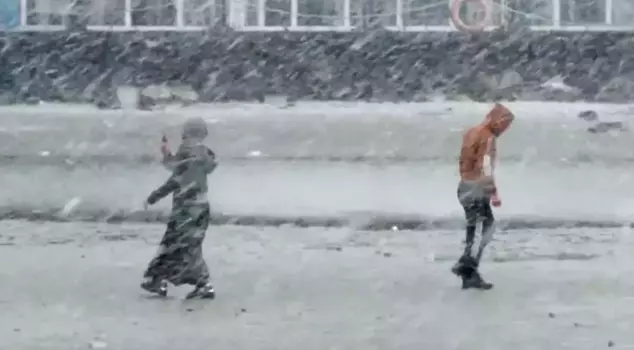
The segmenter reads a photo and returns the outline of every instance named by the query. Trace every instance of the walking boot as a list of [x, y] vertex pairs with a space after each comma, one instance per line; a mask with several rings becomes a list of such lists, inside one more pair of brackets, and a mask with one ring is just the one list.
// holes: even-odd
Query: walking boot
[[209, 282], [205, 283], [202, 283], [195, 286], [194, 290], [187, 294], [186, 299], [200, 298], [203, 299], [214, 299], [215, 297], [215, 291], [212, 284]]
[[167, 296], [167, 281], [156, 278], [148, 278], [139, 286], [146, 291], [163, 297]]
[[463, 255], [451, 268], [452, 273], [459, 277], [470, 276], [473, 272], [477, 270], [478, 266], [477, 260], [467, 255]]
[[469, 288], [484, 290], [489, 290], [493, 288], [493, 284], [485, 281], [481, 276], [477, 270], [474, 270], [470, 275], [466, 275], [462, 276], [462, 289], [471, 289]]

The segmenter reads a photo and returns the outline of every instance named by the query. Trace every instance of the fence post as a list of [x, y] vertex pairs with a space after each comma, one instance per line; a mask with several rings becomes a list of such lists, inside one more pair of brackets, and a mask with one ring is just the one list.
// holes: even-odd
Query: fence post
[[20, 0], [20, 26], [24, 26], [28, 25], [28, 19], [27, 21], [28, 11], [28, 0]]
[[553, 12], [553, 27], [557, 29], [561, 28], [561, 0], [552, 0]]
[[185, 27], [184, 18], [184, 13], [185, 7], [183, 2], [187, 0], [175, 0], [176, 21], [176, 26], [177, 28], [181, 28]]
[[125, 28], [129, 29], [133, 26], [132, 19], [132, 10], [133, 12], [132, 0], [125, 0], [124, 5], [125, 12], [124, 23]]
[[396, 0], [396, 26], [399, 31], [403, 30], [404, 26], [403, 15], [403, 0]]
[[290, 0], [290, 28], [293, 29], [297, 28], [298, 24], [298, 0]]
[[260, 27], [264, 27], [266, 24], [266, 0], [257, 0], [257, 5], [256, 9], [257, 17], [257, 26]]
[[350, 0], [343, 0], [343, 24], [345, 28], [350, 28], [351, 26], [351, 5]]

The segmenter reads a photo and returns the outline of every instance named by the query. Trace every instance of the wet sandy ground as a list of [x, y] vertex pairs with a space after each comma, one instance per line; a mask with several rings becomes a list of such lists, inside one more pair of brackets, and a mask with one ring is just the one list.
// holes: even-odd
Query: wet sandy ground
[[[15, 162], [37, 164], [51, 163], [58, 159], [72, 163], [80, 162], [107, 165], [114, 163], [134, 163], [142, 160], [151, 161], [157, 156], [157, 144], [164, 132], [174, 142], [179, 141], [182, 122], [190, 117], [203, 117], [210, 125], [208, 144], [216, 151], [221, 159], [238, 160], [250, 159], [367, 161], [384, 162], [444, 162], [455, 164], [463, 132], [469, 127], [481, 122], [492, 105], [484, 103], [453, 103], [449, 102], [398, 104], [303, 102], [289, 108], [268, 104], [217, 104], [163, 111], [108, 111], [62, 105], [0, 107], [0, 164]], [[504, 161], [531, 164], [542, 162], [558, 165], [582, 163], [632, 164], [633, 158], [630, 151], [634, 143], [630, 131], [599, 134], [586, 132], [592, 124], [577, 118], [577, 112], [590, 109], [598, 111], [602, 120], [631, 122], [633, 105], [621, 105], [571, 103], [507, 103], [518, 117], [500, 141], [499, 155]]]
[[163, 300], [146, 297], [138, 288], [141, 272], [154, 252], [163, 229], [160, 225], [55, 223], [1, 221], [0, 232], [0, 349], [84, 349], [88, 348], [129, 349], [318, 349], [467, 349], [471, 350], [546, 349], [606, 349], [612, 340], [618, 349], [634, 348], [634, 307], [631, 253], [634, 243], [630, 229], [525, 231], [499, 234], [482, 269], [486, 277], [497, 284], [492, 292], [461, 291], [449, 268], [459, 249], [460, 231], [386, 231], [364, 232], [345, 229], [318, 229], [231, 227], [216, 227], [209, 230], [205, 250], [219, 292], [216, 301], [182, 301], [186, 288], [172, 289], [170, 298]]
[[[102, 221], [113, 215], [136, 212], [149, 192], [164, 181], [169, 174], [158, 165], [158, 143], [162, 134], [167, 132], [174, 147], [178, 143], [180, 126], [187, 117], [202, 116], [211, 124], [208, 145], [218, 153], [220, 167], [210, 178], [210, 198], [215, 212], [236, 217], [260, 216], [283, 217], [290, 223], [299, 216], [314, 216], [329, 219], [386, 216], [400, 217], [418, 215], [439, 219], [462, 218], [462, 211], [456, 200], [457, 159], [462, 133], [467, 127], [480, 122], [491, 105], [472, 103], [375, 104], [301, 102], [289, 108], [268, 104], [220, 104], [153, 112], [127, 111], [98, 111], [93, 108], [54, 105], [0, 108], [0, 217], [34, 218], [41, 212], [56, 212], [76, 197], [81, 201], [75, 210], [78, 217], [92, 217]], [[498, 185], [505, 204], [496, 212], [502, 218], [522, 219], [526, 217], [562, 220], [588, 220], [627, 223], [634, 217], [634, 158], [632, 154], [634, 143], [631, 132], [592, 134], [587, 132], [588, 123], [577, 118], [578, 111], [596, 109], [604, 118], [629, 122], [632, 106], [625, 105], [545, 103], [508, 103], [518, 117], [512, 128], [500, 140], [500, 160], [497, 171]], [[165, 201], [153, 209], [167, 211], [169, 203]], [[3, 215], [6, 210], [20, 215]]]

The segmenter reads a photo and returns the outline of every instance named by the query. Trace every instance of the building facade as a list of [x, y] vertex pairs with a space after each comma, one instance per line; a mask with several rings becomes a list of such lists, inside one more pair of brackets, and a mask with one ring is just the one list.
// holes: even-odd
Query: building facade
[[[201, 31], [218, 24], [229, 25], [237, 30], [250, 31], [348, 31], [378, 26], [397, 31], [456, 31], [451, 12], [468, 22], [476, 22], [486, 17], [488, 28], [515, 23], [521, 25], [529, 26], [534, 30], [587, 31], [634, 31], [634, 0], [288, 0], [0, 0], [0, 24], [4, 30], [25, 31], [41, 31], [64, 30], [71, 24], [78, 24], [90, 30], [109, 31], [129, 31], [133, 30], [150, 31]], [[483, 11], [489, 11], [489, 16], [482, 16]]]

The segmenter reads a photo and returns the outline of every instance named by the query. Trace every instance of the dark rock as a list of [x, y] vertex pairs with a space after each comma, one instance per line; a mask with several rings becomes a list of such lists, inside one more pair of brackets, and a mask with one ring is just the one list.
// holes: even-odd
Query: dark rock
[[598, 119], [598, 114], [596, 111], [592, 110], [587, 110], [579, 113], [578, 116], [581, 119], [588, 121], [597, 121]]
[[144, 95], [139, 93], [137, 103], [137, 108], [141, 110], [151, 110], [156, 104], [156, 100], [151, 97]]
[[[425, 101], [433, 94], [445, 94], [456, 100], [466, 97], [481, 101], [504, 99], [566, 101], [585, 100], [619, 102], [634, 100], [634, 35], [630, 33], [602, 32], [563, 32], [497, 31], [476, 34], [454, 33], [411, 33], [380, 30], [347, 33], [241, 32], [220, 28], [198, 33], [174, 32], [115, 32], [102, 33], [90, 31], [21, 33], [0, 33], [0, 97], [0, 104], [37, 103], [44, 101], [91, 102], [103, 108], [120, 108], [115, 93], [120, 85], [144, 88], [151, 85], [174, 84], [192, 86], [198, 101], [264, 101], [267, 95], [285, 96], [290, 102], [302, 99], [327, 100], [402, 101]], [[559, 76], [569, 90], [544, 86], [543, 82]], [[139, 107], [149, 109], [161, 101], [148, 96], [139, 98]], [[189, 104], [195, 101], [176, 101]]]
[[594, 133], [602, 133], [610, 131], [624, 131], [628, 130], [624, 123], [620, 122], [616, 121], [618, 122], [600, 122], [593, 126], [589, 128], [588, 129], [589, 132]]

